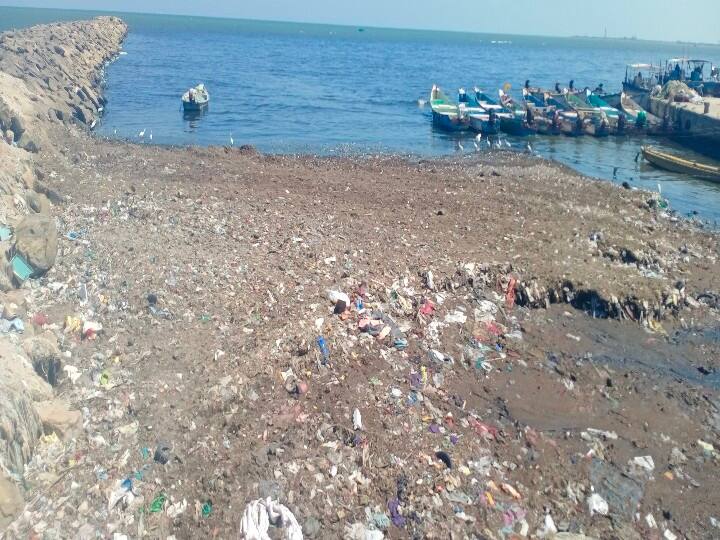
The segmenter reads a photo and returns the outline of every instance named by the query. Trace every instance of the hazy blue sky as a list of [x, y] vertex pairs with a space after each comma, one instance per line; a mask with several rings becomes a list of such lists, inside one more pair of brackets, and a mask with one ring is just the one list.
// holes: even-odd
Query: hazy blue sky
[[607, 27], [608, 35], [649, 39], [698, 41], [720, 43], [720, 0], [450, 0], [181, 0], [0, 0], [0, 4], [7, 5], [185, 14], [356, 25], [508, 33], [554, 35], [602, 35]]

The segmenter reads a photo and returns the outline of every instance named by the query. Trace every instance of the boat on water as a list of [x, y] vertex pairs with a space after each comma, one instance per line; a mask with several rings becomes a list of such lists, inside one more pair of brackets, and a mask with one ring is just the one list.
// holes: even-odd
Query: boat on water
[[446, 131], [464, 131], [470, 129], [470, 119], [468, 115], [467, 108], [451, 101], [442, 91], [437, 85], [433, 85], [430, 97], [430, 104], [432, 112], [432, 117], [433, 125], [439, 129]]
[[[513, 106], [512, 100], [506, 99], [504, 102], [503, 98], [508, 98], [503, 90], [498, 90], [498, 99], [493, 98], [476, 87], [474, 91], [475, 98], [482, 108], [486, 110], [495, 112], [500, 121], [500, 130], [511, 135], [521, 136], [528, 135], [535, 132], [527, 123], [527, 114], [525, 110]], [[512, 106], [508, 107], [505, 102]]]
[[201, 83], [185, 92], [182, 97], [183, 111], [190, 112], [200, 111], [209, 104], [209, 94], [203, 83]]
[[509, 95], [501, 89], [498, 90], [499, 100], [506, 110], [511, 113], [514, 117], [512, 122], [503, 127], [501, 123], [501, 128], [509, 134], [523, 136], [538, 133], [539, 126], [534, 113], [532, 109], [517, 102]]
[[686, 174], [705, 179], [720, 182], [720, 166], [715, 165], [694, 160], [687, 159], [677, 155], [664, 152], [652, 146], [641, 146], [641, 152], [645, 160], [659, 168], [675, 172]]
[[[569, 107], [578, 114], [579, 120], [583, 133], [593, 136], [602, 137], [617, 131], [616, 126], [612, 126], [609, 119], [606, 111], [589, 103], [588, 96], [584, 93], [567, 93], [556, 97], [557, 100], [565, 100]], [[614, 108], [613, 111], [617, 112]]]
[[649, 133], [659, 133], [662, 129], [662, 120], [652, 114], [637, 103], [631, 96], [624, 92], [617, 94], [600, 96], [609, 105], [625, 113], [628, 118], [637, 130], [645, 130]]
[[501, 121], [500, 118], [502, 107], [493, 107], [484, 99], [484, 95], [478, 89], [472, 94], [468, 94], [462, 87], [458, 92], [458, 100], [461, 106], [465, 106], [470, 122], [470, 128], [474, 131], [487, 135], [494, 135], [499, 133]]
[[[666, 77], [661, 66], [645, 63], [627, 64], [624, 79], [622, 85], [622, 91], [644, 109], [649, 109], [649, 97], [656, 85], [663, 84]], [[620, 95], [615, 96], [607, 95], [602, 96], [608, 103], [619, 99]]]

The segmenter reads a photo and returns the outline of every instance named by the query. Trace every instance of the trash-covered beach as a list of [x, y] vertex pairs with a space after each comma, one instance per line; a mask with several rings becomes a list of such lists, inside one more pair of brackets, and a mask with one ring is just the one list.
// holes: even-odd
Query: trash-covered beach
[[[674, 214], [659, 195], [590, 180], [555, 164], [509, 152], [441, 160], [412, 160], [394, 157], [332, 158], [262, 155], [249, 148], [167, 148], [102, 140], [87, 134], [74, 105], [90, 123], [102, 82], [63, 79], [75, 67], [90, 75], [117, 51], [124, 31], [119, 20], [103, 19], [66, 33], [67, 25], [40, 28], [50, 45], [41, 47], [37, 33], [0, 39], [3, 84], [26, 85], [28, 90], [4, 94], [9, 125], [24, 121], [25, 149], [0, 143], [6, 252], [20, 255], [31, 273], [21, 283], [17, 261], [2, 293], [0, 435], [0, 522], [6, 538], [566, 538], [713, 538], [720, 534], [720, 495], [714, 483], [720, 456], [718, 383], [718, 251], [716, 234]], [[44, 111], [60, 92], [50, 85], [77, 91], [52, 104], [54, 120]], [[104, 44], [92, 35], [117, 36]]]

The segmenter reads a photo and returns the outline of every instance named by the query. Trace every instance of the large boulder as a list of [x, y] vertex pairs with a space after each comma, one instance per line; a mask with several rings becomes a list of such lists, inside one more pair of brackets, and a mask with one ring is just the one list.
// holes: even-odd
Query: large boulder
[[7, 339], [0, 339], [0, 381], [13, 392], [26, 392], [33, 401], [43, 401], [51, 399], [53, 395], [52, 387], [36, 373], [34, 367], [31, 363], [14, 344]]
[[5, 530], [6, 528], [24, 508], [24, 502], [22, 494], [16, 483], [9, 478], [5, 476], [0, 472], [0, 531]]
[[15, 235], [16, 239], [15, 248], [18, 253], [23, 256], [38, 273], [43, 273], [47, 271], [54, 265], [57, 253], [58, 244], [57, 231], [55, 222], [50, 216], [39, 214], [33, 214], [25, 217], [15, 229]]
[[76, 410], [72, 410], [67, 402], [61, 399], [56, 399], [51, 401], [35, 403], [35, 407], [42, 424], [45, 433], [56, 433], [60, 438], [69, 439], [73, 437], [79, 432], [82, 427], [82, 414]]

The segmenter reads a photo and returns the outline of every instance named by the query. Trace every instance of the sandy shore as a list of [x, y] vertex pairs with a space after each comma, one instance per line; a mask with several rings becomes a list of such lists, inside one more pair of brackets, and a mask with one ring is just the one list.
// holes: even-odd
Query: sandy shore
[[[25, 429], [16, 408], [0, 400], [0, 412], [15, 422], [0, 431], [0, 459], [8, 473], [0, 485], [0, 522], [7, 538], [238, 538], [247, 503], [269, 497], [288, 507], [307, 538], [713, 538], [719, 534], [720, 492], [713, 481], [718, 467], [718, 237], [674, 215], [656, 195], [587, 179], [549, 162], [508, 152], [443, 160], [337, 159], [261, 155], [249, 148], [172, 149], [97, 139], [87, 132], [102, 106], [101, 69], [118, 51], [126, 29], [117, 19], [39, 27], [0, 38], [0, 121], [20, 146], [0, 145], [5, 223], [14, 227], [36, 209], [55, 218], [58, 253], [48, 271], [3, 294], [3, 305], [19, 305], [26, 332], [0, 337], [24, 362], [54, 366], [55, 380], [45, 371], [0, 372], [22, 380], [7, 390], [35, 422]], [[41, 336], [51, 349], [35, 356], [29, 344]], [[316, 343], [320, 336], [327, 342], [327, 358]]]

